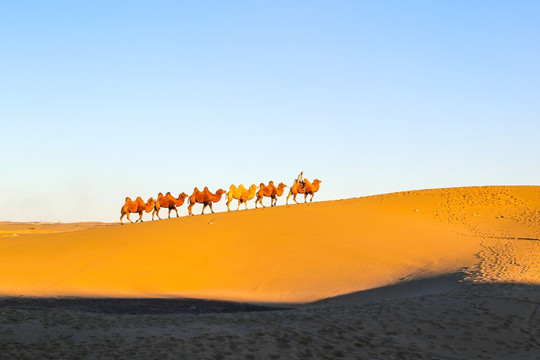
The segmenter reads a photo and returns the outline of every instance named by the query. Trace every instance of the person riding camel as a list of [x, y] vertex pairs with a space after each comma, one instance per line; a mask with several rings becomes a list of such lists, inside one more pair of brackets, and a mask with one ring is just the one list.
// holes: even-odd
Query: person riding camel
[[302, 185], [302, 189], [305, 189], [305, 184], [303, 178], [303, 171], [300, 171], [302, 172], [298, 175], [297, 179], [297, 182]]

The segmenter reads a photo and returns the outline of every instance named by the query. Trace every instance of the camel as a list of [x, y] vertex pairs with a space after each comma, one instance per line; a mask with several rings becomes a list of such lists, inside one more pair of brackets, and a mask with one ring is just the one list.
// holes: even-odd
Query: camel
[[226, 193], [228, 198], [227, 203], [228, 212], [230, 210], [229, 206], [233, 199], [238, 199], [238, 205], [237, 210], [239, 210], [240, 204], [244, 203], [247, 211], [247, 201], [253, 199], [256, 193], [257, 187], [255, 184], [252, 184], [248, 191], [242, 183], [237, 188], [234, 184], [230, 186], [230, 191]]
[[130, 219], [129, 213], [139, 213], [139, 218], [136, 222], [140, 221], [143, 222], [142, 217], [144, 212], [149, 212], [153, 209], [155, 204], [155, 200], [151, 197], [146, 204], [139, 195], [134, 202], [128, 197], [126, 197], [125, 202], [121, 209], [121, 214], [120, 221], [123, 226], [122, 218], [126, 215], [128, 220], [133, 223]]
[[304, 179], [305, 188], [305, 192], [304, 194], [305, 198], [305, 202], [307, 202], [307, 195], [311, 195], [310, 201], [311, 203], [315, 192], [319, 191], [319, 186], [321, 182], [319, 179], [315, 179], [312, 184], [307, 180], [309, 179]]
[[154, 206], [154, 210], [152, 214], [152, 220], [154, 220], [155, 213], [160, 221], [161, 219], [159, 215], [160, 208], [168, 208], [169, 212], [167, 217], [170, 218], [171, 212], [174, 209], [178, 218], [179, 216], [177, 207], [179, 207], [184, 203], [185, 199], [188, 195], [183, 192], [179, 194], [178, 198], [173, 197], [169, 191], [164, 197], [162, 193], [158, 193], [158, 197]]
[[271, 197], [271, 207], [275, 206], [277, 203], [277, 197], [281, 196], [284, 192], [284, 188], [288, 186], [284, 185], [286, 184], [280, 183], [277, 188], [276, 188], [272, 180], [267, 187], [264, 183], [260, 184], [259, 190], [257, 193], [257, 198], [255, 204], [255, 208], [257, 208], [257, 203], [260, 203], [264, 207], [265, 207], [262, 202], [263, 197]]
[[199, 191], [195, 186], [193, 194], [189, 197], [189, 201], [188, 210], [190, 215], [193, 215], [192, 210], [193, 206], [197, 203], [202, 203], [203, 205], [202, 213], [203, 215], [205, 210], [206, 206], [210, 206], [211, 212], [214, 213], [212, 206], [212, 202], [220, 202], [222, 195], [226, 193], [225, 190], [219, 189], [213, 195], [206, 186], [203, 191], [204, 192]]
[[290, 188], [289, 194], [288, 195], [286, 199], [286, 203], [288, 206], [288, 201], [291, 195], [293, 196], [293, 198], [294, 202], [298, 204], [298, 203], [296, 200], [297, 193], [298, 194], [303, 194], [305, 193], [305, 189], [303, 185], [301, 183], [300, 184], [296, 178], [294, 181], [294, 183]]

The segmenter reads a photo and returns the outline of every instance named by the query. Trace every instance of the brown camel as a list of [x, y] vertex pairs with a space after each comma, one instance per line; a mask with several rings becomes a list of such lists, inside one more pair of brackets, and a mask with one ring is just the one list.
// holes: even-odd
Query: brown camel
[[212, 194], [206, 186], [203, 191], [204, 192], [200, 192], [196, 186], [193, 193], [189, 198], [189, 202], [188, 209], [190, 215], [193, 215], [192, 210], [193, 206], [197, 203], [202, 203], [203, 205], [202, 213], [203, 215], [205, 210], [206, 206], [210, 206], [211, 212], [214, 213], [212, 207], [212, 202], [220, 202], [222, 195], [226, 193], [223, 189], [218, 189], [215, 194]]
[[294, 202], [298, 204], [298, 203], [296, 200], [297, 193], [298, 194], [303, 194], [305, 193], [305, 189], [303, 185], [301, 183], [300, 184], [296, 178], [294, 181], [294, 183], [290, 188], [289, 194], [288, 195], [286, 199], [286, 203], [288, 206], [288, 201], [291, 195], [293, 196], [293, 198]]
[[281, 183], [276, 188], [273, 182], [274, 181], [270, 181], [267, 187], [264, 183], [260, 184], [259, 190], [257, 193], [257, 198], [255, 204], [255, 208], [257, 208], [257, 203], [260, 203], [264, 207], [266, 207], [262, 204], [262, 200], [265, 196], [267, 197], [271, 197], [271, 206], [275, 206], [277, 202], [277, 197], [282, 195], [286, 186], [285, 184]]
[[319, 191], [319, 186], [321, 182], [319, 179], [315, 179], [312, 184], [307, 180], [309, 179], [304, 179], [305, 187], [305, 192], [304, 194], [305, 198], [305, 202], [307, 202], [307, 196], [311, 194], [310, 203], [312, 200], [315, 192]]
[[152, 197], [148, 200], [146, 204], [144, 202], [140, 196], [133, 202], [130, 197], [126, 197], [125, 203], [121, 209], [121, 214], [120, 221], [123, 226], [122, 218], [126, 215], [128, 220], [133, 223], [130, 219], [129, 213], [139, 213], [139, 218], [136, 222], [140, 221], [143, 222], [142, 217], [144, 212], [150, 212], [154, 207], [155, 201]]
[[255, 184], [252, 184], [248, 191], [241, 183], [238, 188], [234, 184], [229, 187], [231, 188], [227, 194], [228, 199], [227, 204], [228, 211], [230, 211], [229, 206], [233, 199], [238, 199], [238, 204], [237, 211], [242, 203], [244, 203], [247, 211], [247, 201], [253, 199], [256, 193], [257, 187]]
[[169, 191], [164, 197], [162, 193], [158, 193], [158, 197], [154, 207], [154, 210], [152, 214], [152, 221], [155, 213], [160, 221], [159, 212], [161, 208], [168, 208], [169, 212], [167, 217], [170, 218], [171, 212], [174, 209], [178, 218], [179, 216], [177, 207], [179, 207], [184, 203], [185, 199], [188, 195], [183, 192], [176, 198], [172, 196]]

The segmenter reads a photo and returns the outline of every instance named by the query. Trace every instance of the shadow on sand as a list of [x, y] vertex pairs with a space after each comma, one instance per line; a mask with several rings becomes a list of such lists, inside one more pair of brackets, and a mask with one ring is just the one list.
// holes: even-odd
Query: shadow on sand
[[134, 314], [138, 315], [149, 314], [161, 315], [170, 314], [190, 314], [223, 313], [254, 312], [263, 311], [285, 310], [279, 307], [222, 301], [211, 300], [178, 298], [170, 299], [148, 298], [98, 298], [64, 297], [47, 298], [43, 297], [5, 297], [0, 299], [0, 310], [7, 308], [44, 311], [49, 310], [69, 310], [105, 314]]

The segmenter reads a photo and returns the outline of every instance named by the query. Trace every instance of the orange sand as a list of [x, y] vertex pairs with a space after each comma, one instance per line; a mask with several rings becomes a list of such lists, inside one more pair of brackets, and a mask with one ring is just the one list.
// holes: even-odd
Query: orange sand
[[[485, 257], [490, 257], [483, 243], [488, 239], [540, 239], [540, 186], [509, 187], [493, 186], [415, 191], [360, 198], [179, 218], [131, 225], [91, 226], [83, 230], [45, 234], [31, 234], [6, 228], [10, 223], [0, 223], [0, 233], [19, 236], [0, 237], [0, 295], [61, 296], [193, 297], [260, 302], [307, 302], [370, 288], [469, 269], [485, 267]], [[526, 279], [532, 283], [540, 283], [539, 275]], [[484, 254], [484, 263], [480, 263], [480, 252]]]

